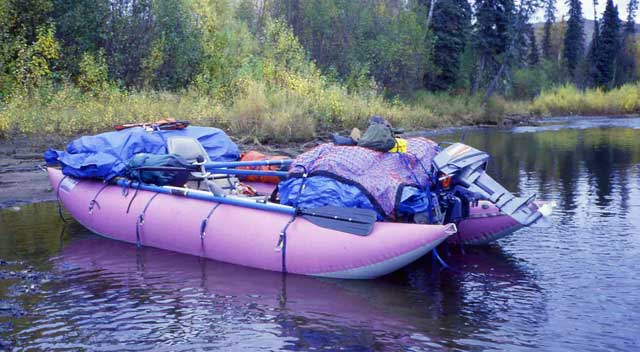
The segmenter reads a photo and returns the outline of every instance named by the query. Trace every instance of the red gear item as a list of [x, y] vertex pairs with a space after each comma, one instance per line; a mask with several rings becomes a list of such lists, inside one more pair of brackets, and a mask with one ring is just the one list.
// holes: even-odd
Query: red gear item
[[[242, 154], [240, 161], [245, 161], [274, 160], [280, 160], [287, 159], [290, 157], [284, 156], [269, 156], [265, 154], [255, 151], [251, 151]], [[276, 176], [263, 176], [251, 175], [243, 178], [244, 181], [253, 182], [258, 182], [271, 183], [276, 184], [280, 182], [280, 178]], [[254, 170], [271, 171], [277, 171], [281, 170], [281, 166], [275, 165], [267, 165], [263, 166], [257, 166], [249, 167], [251, 166], [238, 167], [238, 169]]]

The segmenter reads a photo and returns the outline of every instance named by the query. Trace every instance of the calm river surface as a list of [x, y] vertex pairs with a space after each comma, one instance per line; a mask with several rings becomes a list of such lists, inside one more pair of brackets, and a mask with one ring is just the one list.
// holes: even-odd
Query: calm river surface
[[[137, 251], [134, 246], [97, 237], [73, 222], [64, 229], [54, 203], [43, 203], [0, 212], [0, 259], [0, 266], [0, 339], [17, 350], [254, 350], [436, 350], [440, 348], [465, 351], [493, 350], [640, 351], [640, 119], [584, 119], [577, 121], [558, 119], [548, 126], [519, 128], [507, 130], [475, 129], [465, 132], [465, 142], [492, 154], [490, 173], [508, 188], [522, 194], [537, 193], [540, 198], [557, 201], [558, 206], [547, 227], [528, 228], [489, 247], [478, 249], [466, 248], [464, 255], [458, 248], [439, 249], [453, 271], [434, 265], [429, 257], [387, 277], [370, 281], [325, 280], [259, 271], [149, 248]], [[460, 139], [460, 133], [432, 137], [439, 141]], [[16, 279], [19, 275], [36, 277], [33, 281]]]

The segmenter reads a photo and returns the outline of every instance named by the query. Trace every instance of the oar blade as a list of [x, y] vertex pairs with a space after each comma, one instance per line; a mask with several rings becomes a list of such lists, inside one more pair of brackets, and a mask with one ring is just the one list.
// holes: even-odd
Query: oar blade
[[370, 209], [346, 208], [330, 206], [316, 208], [299, 210], [303, 217], [318, 226], [338, 231], [362, 236], [366, 236], [370, 234], [376, 221], [376, 212]]

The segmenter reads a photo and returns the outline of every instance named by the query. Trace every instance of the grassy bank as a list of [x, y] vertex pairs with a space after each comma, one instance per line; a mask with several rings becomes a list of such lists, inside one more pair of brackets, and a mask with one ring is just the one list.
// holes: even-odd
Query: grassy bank
[[604, 91], [600, 89], [590, 89], [582, 91], [571, 85], [567, 85], [544, 91], [531, 102], [528, 107], [528, 112], [538, 116], [592, 115], [615, 115], [636, 114], [640, 113], [640, 84], [629, 84], [608, 91]]
[[371, 115], [383, 115], [396, 126], [414, 130], [439, 127], [483, 123], [498, 123], [505, 114], [532, 114], [537, 116], [562, 115], [615, 115], [640, 113], [640, 85], [629, 85], [606, 92], [599, 90], [581, 91], [570, 85], [544, 91], [531, 102], [510, 102], [496, 96], [484, 109], [479, 97], [472, 97], [422, 93], [408, 101], [390, 100], [376, 94], [363, 94], [351, 93], [337, 85], [330, 85], [316, 90], [272, 88], [255, 81], [246, 81], [239, 95], [231, 103], [224, 103], [212, 96], [193, 90], [177, 92], [139, 91], [132, 92], [115, 88], [108, 88], [96, 93], [86, 93], [70, 84], [59, 87], [43, 86], [38, 89], [15, 94], [0, 105], [0, 134], [7, 136], [22, 134], [71, 136], [86, 133], [95, 133], [111, 130], [114, 125], [127, 122], [152, 121], [169, 117], [188, 120], [195, 124], [220, 127], [239, 138], [247, 137], [263, 143], [295, 142], [311, 140], [318, 132], [363, 127]]
[[57, 88], [49, 87], [14, 95], [0, 106], [0, 133], [5, 135], [28, 134], [42, 134], [73, 135], [111, 130], [114, 125], [127, 122], [152, 121], [169, 117], [188, 120], [192, 123], [219, 127], [238, 137], [253, 137], [261, 142], [282, 142], [311, 140], [318, 131], [347, 129], [357, 126], [363, 128], [371, 115], [382, 115], [395, 125], [411, 129], [423, 129], [454, 125], [472, 124], [495, 119], [504, 112], [504, 102], [496, 100], [489, 105], [497, 111], [491, 117], [481, 108], [479, 99], [457, 96], [425, 94], [416, 97], [410, 102], [386, 99], [379, 95], [350, 93], [336, 85], [323, 89], [317, 94], [301, 94], [299, 90], [271, 89], [257, 82], [247, 82], [242, 93], [230, 103], [226, 104], [209, 95], [190, 90], [177, 93], [150, 91], [139, 91], [133, 92], [112, 88], [93, 94], [84, 93], [72, 84]]

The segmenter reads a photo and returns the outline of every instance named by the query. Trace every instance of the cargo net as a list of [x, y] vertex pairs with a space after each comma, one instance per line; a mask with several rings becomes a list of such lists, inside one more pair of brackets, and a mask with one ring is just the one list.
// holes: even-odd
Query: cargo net
[[[432, 173], [432, 159], [440, 151], [436, 143], [425, 138], [409, 138], [406, 153], [379, 152], [362, 147], [352, 146], [340, 146], [332, 144], [322, 144], [313, 149], [298, 156], [292, 164], [290, 171], [290, 178], [300, 178], [306, 172], [309, 177], [319, 176], [327, 177], [358, 188], [368, 199], [374, 209], [385, 218], [392, 218], [404, 186], [411, 186], [426, 190], [431, 185]], [[305, 198], [316, 196], [320, 198], [325, 197], [331, 197], [331, 192], [325, 192], [317, 187], [306, 187], [304, 192], [316, 192], [316, 195], [304, 194]], [[301, 187], [295, 182], [285, 182], [281, 184], [281, 192], [290, 193], [298, 191]], [[282, 189], [288, 186], [293, 189]], [[298, 185], [298, 190], [293, 188]]]

